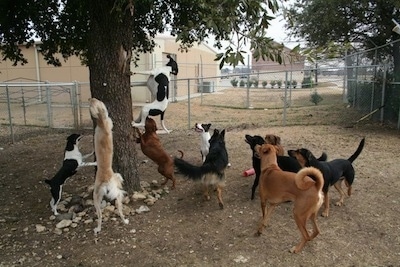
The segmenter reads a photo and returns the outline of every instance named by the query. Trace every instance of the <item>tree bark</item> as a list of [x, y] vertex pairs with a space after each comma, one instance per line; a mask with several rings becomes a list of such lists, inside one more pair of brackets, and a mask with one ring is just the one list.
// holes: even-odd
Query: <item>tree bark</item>
[[89, 47], [87, 52], [90, 78], [90, 88], [92, 96], [104, 102], [107, 108], [114, 125], [113, 132], [114, 151], [113, 160], [113, 168], [115, 172], [120, 172], [124, 179], [124, 187], [129, 193], [140, 189], [140, 181], [137, 168], [137, 158], [136, 145], [133, 130], [131, 123], [133, 119], [132, 110], [132, 102], [130, 84], [130, 64], [133, 28], [132, 26], [133, 18], [128, 9], [121, 13], [113, 10], [114, 1], [91, 1], [90, 10], [90, 18], [88, 46]]

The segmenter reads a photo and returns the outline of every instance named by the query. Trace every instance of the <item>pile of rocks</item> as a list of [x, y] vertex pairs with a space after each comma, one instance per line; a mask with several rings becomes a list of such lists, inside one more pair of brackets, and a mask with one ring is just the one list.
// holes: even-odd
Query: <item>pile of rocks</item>
[[[93, 192], [93, 185], [80, 195], [69, 196], [62, 200], [58, 205], [59, 215], [51, 215], [49, 219], [56, 224], [54, 229], [49, 229], [45, 226], [41, 224], [36, 224], [36, 232], [52, 231], [57, 234], [70, 231], [70, 228], [75, 228], [80, 225], [88, 225], [93, 223], [97, 218], [96, 216], [92, 198]], [[158, 182], [155, 180], [150, 183], [141, 180], [141, 192], [135, 192], [130, 196], [126, 196], [123, 201], [123, 213], [128, 217], [132, 215], [139, 214], [150, 211], [149, 206], [153, 206], [156, 202], [169, 192], [168, 187], [159, 187]], [[101, 204], [103, 214], [103, 221], [116, 220], [119, 218], [114, 203], [110, 202], [104, 199]], [[135, 209], [132, 207], [136, 203], [140, 203], [139, 207]]]

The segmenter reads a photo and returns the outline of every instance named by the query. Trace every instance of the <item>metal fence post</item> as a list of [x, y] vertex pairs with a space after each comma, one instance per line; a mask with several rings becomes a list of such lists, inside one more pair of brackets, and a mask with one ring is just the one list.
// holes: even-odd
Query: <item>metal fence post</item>
[[79, 128], [79, 118], [78, 114], [79, 114], [78, 106], [79, 106], [77, 103], [77, 88], [78, 86], [76, 81], [74, 81], [73, 84], [73, 86], [71, 86], [71, 101], [72, 109], [74, 120], [74, 128], [77, 129]]
[[9, 89], [7, 84], [6, 87], [7, 103], [8, 109], [9, 121], [10, 127], [10, 131], [12, 142], [13, 143], [15, 142], [14, 137], [13, 126], [12, 122], [11, 107], [11, 102], [9, 94]]
[[191, 125], [191, 111], [190, 98], [191, 100], [190, 95], [190, 79], [188, 79], [188, 86], [187, 90], [188, 94], [188, 129], [190, 129]]
[[48, 81], [45, 82], [46, 86], [46, 98], [47, 108], [48, 122], [48, 126], [51, 128], [53, 128], [53, 116], [51, 106], [51, 90], [48, 84]]
[[[384, 106], [385, 104], [385, 92], [387, 79], [385, 78], [388, 76], [386, 76], [388, 68], [388, 64], [389, 63], [385, 62], [384, 69], [383, 77], [382, 90], [381, 102], [381, 106]], [[383, 123], [384, 119], [384, 108], [381, 108], [380, 115], [380, 122]]]

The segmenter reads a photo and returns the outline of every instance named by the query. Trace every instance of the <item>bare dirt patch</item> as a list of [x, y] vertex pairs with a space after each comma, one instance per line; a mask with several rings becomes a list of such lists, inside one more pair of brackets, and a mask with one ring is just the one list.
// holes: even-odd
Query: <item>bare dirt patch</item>
[[[223, 194], [226, 209], [220, 210], [215, 195], [208, 201], [203, 200], [200, 185], [187, 180], [178, 174], [177, 188], [166, 193], [150, 208], [150, 212], [128, 216], [130, 220], [129, 225], [123, 225], [116, 214], [104, 223], [102, 231], [96, 238], [93, 233], [95, 214], [92, 206], [87, 206], [84, 220], [90, 220], [57, 234], [55, 230], [57, 221], [49, 219], [52, 214], [49, 207], [50, 193], [43, 180], [52, 176], [61, 165], [65, 139], [73, 131], [40, 129], [34, 131], [20, 128], [16, 132], [17, 140], [16, 144], [9, 144], [7, 137], [1, 136], [0, 165], [0, 266], [397, 266], [400, 260], [400, 224], [398, 219], [400, 195], [398, 154], [399, 132], [371, 123], [347, 129], [350, 111], [341, 106], [315, 107], [296, 109], [293, 115], [301, 119], [298, 124], [285, 127], [279, 126], [282, 111], [229, 109], [201, 106], [193, 99], [192, 108], [192, 121], [211, 122], [214, 128], [227, 128], [226, 140], [231, 166], [227, 172], [226, 188]], [[261, 237], [253, 237], [261, 215], [259, 199], [250, 200], [251, 187], [254, 177], [242, 177], [242, 172], [251, 167], [251, 152], [244, 140], [244, 134], [261, 135], [272, 133], [281, 136], [285, 149], [306, 147], [318, 155], [323, 151], [327, 152], [329, 159], [351, 156], [362, 137], [366, 136], [366, 144], [363, 152], [355, 162], [356, 176], [353, 195], [345, 200], [345, 206], [337, 207], [332, 204], [339, 198], [335, 189], [331, 191], [332, 202], [330, 218], [317, 218], [322, 232], [314, 241], [308, 243], [299, 255], [290, 254], [289, 249], [298, 242], [300, 236], [292, 215], [292, 203], [284, 203], [274, 212], [270, 223]], [[160, 135], [163, 145], [170, 154], [175, 155], [178, 149], [185, 151], [185, 160], [200, 164], [199, 137], [187, 124], [187, 107], [185, 102], [171, 104], [168, 110], [167, 127], [173, 130], [170, 134]], [[93, 183], [94, 170], [89, 168], [81, 170], [65, 184], [63, 199], [71, 196], [84, 194]], [[142, 180], [151, 183], [154, 179], [160, 182], [164, 179], [158, 173], [154, 164], [150, 161], [139, 165]], [[92, 138], [88, 137], [81, 142], [83, 152], [90, 152], [92, 148]], [[141, 201], [132, 201], [126, 205], [132, 211], [145, 204]], [[139, 162], [146, 159], [138, 147]], [[38, 231], [36, 225], [44, 226], [46, 230]]]

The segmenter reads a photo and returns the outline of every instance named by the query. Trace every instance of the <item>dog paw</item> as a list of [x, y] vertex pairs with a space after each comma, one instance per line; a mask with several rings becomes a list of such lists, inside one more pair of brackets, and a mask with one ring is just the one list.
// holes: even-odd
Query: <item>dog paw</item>
[[325, 211], [321, 213], [321, 216], [324, 217], [328, 217], [329, 213], [326, 211]]
[[335, 205], [340, 207], [343, 206], [343, 202], [341, 201], [339, 201], [335, 203]]
[[289, 250], [291, 254], [292, 253], [298, 253], [296, 246], [293, 247]]
[[224, 209], [224, 204], [223, 203], [219, 203], [219, 205], [220, 209]]

